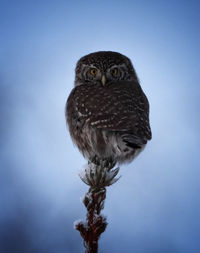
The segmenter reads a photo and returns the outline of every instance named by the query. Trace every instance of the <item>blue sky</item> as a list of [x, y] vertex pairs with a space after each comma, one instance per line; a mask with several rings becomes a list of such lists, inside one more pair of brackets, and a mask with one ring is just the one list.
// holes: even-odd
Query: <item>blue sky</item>
[[199, 192], [200, 188], [199, 155], [199, 104], [200, 90], [199, 86], [200, 76], [200, 22], [199, 18], [200, 6], [199, 1], [93, 1], [86, 0], [77, 1], [0, 1], [0, 111], [1, 115], [0, 132], [0, 249], [1, 253], [20, 252], [56, 253], [73, 252], [84, 252], [79, 233], [73, 229], [73, 220], [85, 218], [85, 209], [80, 199], [88, 189], [78, 177], [78, 172], [86, 162], [72, 143], [65, 125], [64, 110], [65, 102], [73, 86], [75, 64], [80, 57], [91, 52], [102, 50], [118, 51], [126, 55], [132, 60], [141, 83], [150, 103], [150, 116], [153, 138], [141, 155], [132, 163], [121, 167], [120, 173], [122, 177], [117, 183], [108, 189], [104, 212], [107, 217], [109, 224], [100, 241], [100, 252], [169, 253], [196, 253], [200, 251], [200, 209]]

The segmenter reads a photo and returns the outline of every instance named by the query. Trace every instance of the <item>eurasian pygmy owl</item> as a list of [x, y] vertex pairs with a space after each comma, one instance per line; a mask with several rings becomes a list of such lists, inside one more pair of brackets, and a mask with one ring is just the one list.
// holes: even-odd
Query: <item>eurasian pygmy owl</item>
[[120, 53], [107, 51], [100, 51], [82, 57], [78, 62], [76, 68], [75, 85], [68, 98], [66, 105], [66, 117], [72, 139], [84, 156], [90, 161], [99, 163], [104, 160], [110, 161], [114, 164], [132, 161], [137, 154], [145, 147], [147, 140], [151, 140], [151, 131], [149, 123], [149, 103], [139, 83], [137, 76], [130, 59]]

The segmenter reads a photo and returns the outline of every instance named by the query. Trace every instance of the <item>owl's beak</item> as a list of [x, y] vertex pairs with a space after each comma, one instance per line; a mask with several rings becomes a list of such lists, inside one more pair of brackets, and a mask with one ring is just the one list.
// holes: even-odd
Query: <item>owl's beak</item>
[[106, 79], [105, 75], [102, 75], [101, 81], [103, 86], [105, 86], [106, 80]]

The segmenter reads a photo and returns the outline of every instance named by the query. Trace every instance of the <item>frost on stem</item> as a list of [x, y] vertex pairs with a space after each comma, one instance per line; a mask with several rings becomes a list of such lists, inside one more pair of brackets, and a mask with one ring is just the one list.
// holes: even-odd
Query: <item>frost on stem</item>
[[112, 169], [115, 165], [114, 163], [107, 161], [103, 161], [100, 163], [96, 163], [90, 162], [85, 166], [83, 171], [79, 175], [83, 182], [90, 186], [89, 191], [85, 195], [83, 199], [83, 203], [87, 209], [87, 217], [85, 222], [79, 220], [74, 223], [74, 227], [79, 231], [84, 241], [85, 251], [87, 253], [97, 253], [98, 247], [98, 240], [101, 234], [105, 231], [107, 224], [106, 217], [100, 214], [101, 210], [104, 208], [104, 203], [106, 196], [106, 186], [109, 186], [115, 183], [120, 177], [116, 178], [119, 171], [119, 167]]
[[112, 185], [113, 184], [117, 181], [118, 181], [120, 177], [116, 178], [115, 178], [119, 171], [119, 167], [112, 169], [112, 167], [111, 167], [113, 164], [108, 163], [107, 166], [104, 164], [97, 164], [99, 165], [89, 162], [88, 163], [84, 168], [84, 170], [79, 173], [79, 175], [82, 181], [86, 184], [93, 188], [101, 188]]

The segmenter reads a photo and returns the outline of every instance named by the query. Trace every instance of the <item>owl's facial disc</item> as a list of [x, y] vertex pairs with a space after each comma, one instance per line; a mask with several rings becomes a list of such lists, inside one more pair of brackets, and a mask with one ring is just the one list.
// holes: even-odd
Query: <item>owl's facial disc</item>
[[96, 52], [83, 56], [77, 63], [75, 73], [76, 73], [75, 80], [75, 87], [83, 84], [87, 85], [95, 85], [108, 86], [112, 83], [116, 83], [119, 81], [139, 81], [136, 74], [131, 62], [129, 58], [119, 53], [110, 51], [100, 51]]

